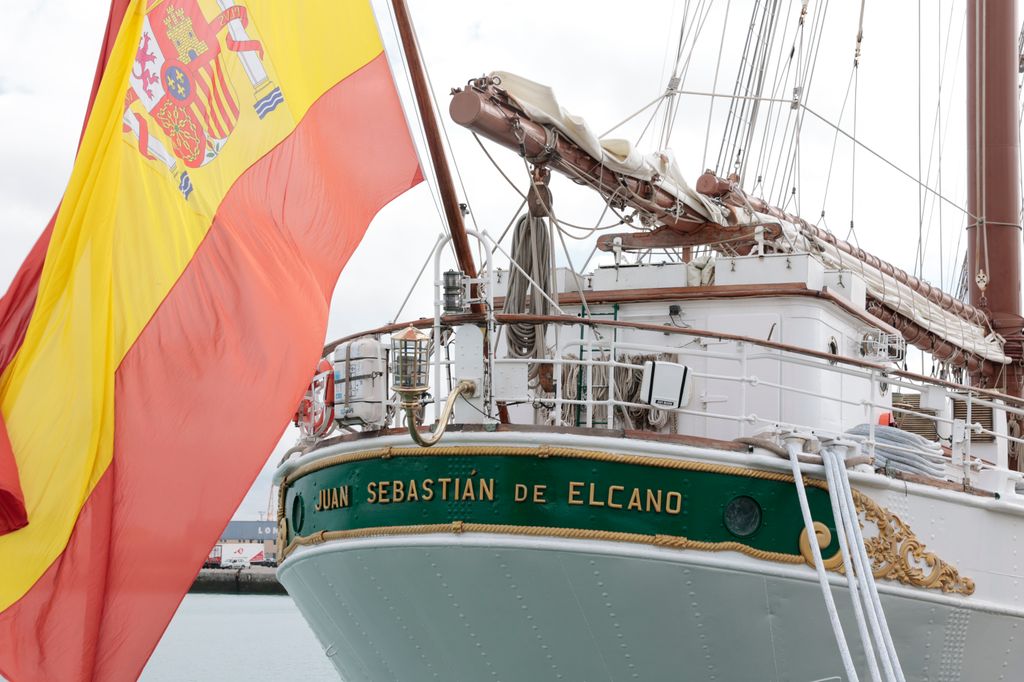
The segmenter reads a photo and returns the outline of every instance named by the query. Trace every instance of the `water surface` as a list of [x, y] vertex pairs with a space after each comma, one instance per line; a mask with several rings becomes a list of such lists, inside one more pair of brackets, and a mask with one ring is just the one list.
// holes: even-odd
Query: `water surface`
[[142, 682], [188, 682], [192, 681], [241, 682], [301, 680], [310, 681], [339, 679], [311, 630], [290, 598], [286, 596], [188, 594], [183, 601], [142, 674]]

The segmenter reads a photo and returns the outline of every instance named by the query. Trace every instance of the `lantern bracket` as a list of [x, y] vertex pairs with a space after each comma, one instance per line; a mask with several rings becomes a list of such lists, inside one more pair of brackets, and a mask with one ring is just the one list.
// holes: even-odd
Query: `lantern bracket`
[[418, 444], [423, 447], [429, 447], [437, 443], [444, 434], [456, 401], [461, 395], [473, 396], [476, 391], [476, 382], [466, 379], [460, 380], [449, 395], [439, 416], [434, 430], [428, 437], [418, 431], [417, 413], [421, 405], [418, 401], [408, 402], [403, 399], [402, 406], [406, 413], [406, 419], [411, 437]]

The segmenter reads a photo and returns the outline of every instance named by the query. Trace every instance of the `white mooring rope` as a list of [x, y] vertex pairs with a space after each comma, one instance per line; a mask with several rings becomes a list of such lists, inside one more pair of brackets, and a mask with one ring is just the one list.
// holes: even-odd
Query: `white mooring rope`
[[853, 663], [849, 648], [828, 581], [807, 499], [798, 457], [802, 451], [802, 444], [797, 441], [790, 441], [787, 445], [787, 449], [810, 548], [814, 559], [814, 564], [831, 626], [847, 677], [850, 682], [860, 682]]
[[853, 558], [861, 588], [860, 595], [866, 609], [875, 640], [875, 647], [878, 651], [888, 679], [897, 682], [906, 682], [877, 590], [870, 559], [867, 554], [847, 470], [842, 456], [829, 447], [823, 450], [823, 458], [826, 463], [831, 465], [835, 481], [830, 481], [830, 497], [839, 497], [839, 504], [843, 514], [843, 525], [848, 538], [852, 537]]
[[[868, 665], [871, 679], [875, 682], [881, 681], [871, 634], [875, 633], [876, 641], [881, 641], [877, 629], [877, 619], [871, 620], [872, 632], [869, 633], [865, 619], [864, 596], [867, 591], [863, 568], [857, 563], [855, 554], [852, 560], [848, 539], [853, 536], [849, 524], [849, 517], [841, 501], [840, 489], [834, 467], [837, 457], [830, 448], [824, 448], [820, 453], [828, 482], [830, 499], [848, 587], [862, 645]], [[869, 604], [867, 611], [870, 619], [874, 613]], [[887, 679], [891, 679], [891, 668], [887, 668]]]
[[[859, 519], [840, 443], [836, 443], [836, 447], [825, 447], [820, 452], [826, 475], [830, 500], [853, 609], [864, 654], [872, 682], [906, 682], [877, 590], [860, 526]], [[847, 677], [852, 681], [859, 680], [831, 590], [818, 544], [800, 470], [799, 457], [802, 452], [802, 441], [794, 438], [787, 446], [801, 510], [826, 608]]]

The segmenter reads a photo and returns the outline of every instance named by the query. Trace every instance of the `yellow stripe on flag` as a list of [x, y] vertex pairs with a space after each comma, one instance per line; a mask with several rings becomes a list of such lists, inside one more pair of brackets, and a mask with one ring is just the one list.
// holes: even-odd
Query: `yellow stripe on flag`
[[[227, 48], [231, 25], [217, 29], [221, 66], [240, 112], [234, 129], [205, 166], [186, 169], [179, 157], [174, 173], [161, 158], [144, 158], [135, 132], [123, 131], [124, 100], [142, 43], [145, 14], [161, 11], [162, 2], [134, 0], [127, 12], [103, 78], [47, 252], [34, 314], [19, 352], [0, 379], [0, 406], [9, 432], [28, 509], [29, 525], [0, 539], [0, 611], [20, 598], [64, 550], [82, 506], [111, 463], [114, 435], [114, 393], [116, 368], [189, 262], [209, 228], [219, 204], [238, 177], [290, 133], [311, 106], [325, 91], [378, 56], [382, 48], [367, 0], [237, 1], [247, 12], [246, 39], [260, 42], [266, 78], [256, 85], [252, 72], [253, 50], [248, 57]], [[149, 139], [170, 151], [173, 145], [157, 116], [137, 100], [128, 111], [146, 121]], [[174, 5], [194, 8], [209, 22], [223, 12], [216, 0], [187, 0]], [[283, 101], [261, 119], [253, 104], [279, 86]], [[192, 190], [186, 197], [179, 175], [186, 170]], [[166, 27], [182, 19], [177, 15], [160, 25]], [[168, 362], [188, 363], [189, 358], [168, 358]]]

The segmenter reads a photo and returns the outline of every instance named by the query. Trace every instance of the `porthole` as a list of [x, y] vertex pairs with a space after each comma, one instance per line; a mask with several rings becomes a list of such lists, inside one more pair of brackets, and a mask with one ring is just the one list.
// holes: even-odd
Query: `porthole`
[[751, 536], [760, 528], [762, 520], [762, 509], [756, 500], [749, 496], [744, 495], [733, 498], [726, 506], [722, 517], [727, 530], [735, 536], [742, 538]]
[[300, 533], [304, 524], [304, 501], [301, 494], [297, 494], [293, 499], [292, 506], [291, 522], [293, 533], [297, 534]]

